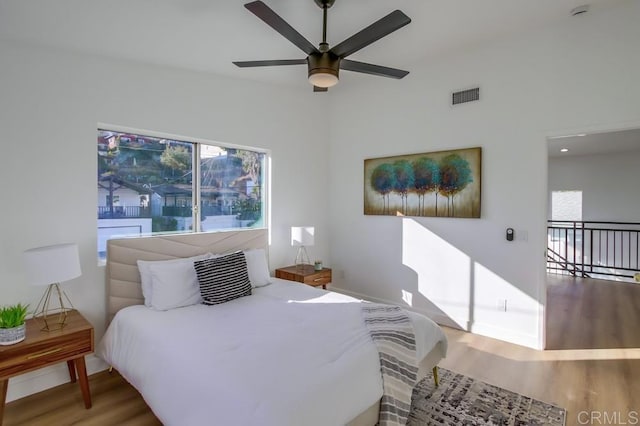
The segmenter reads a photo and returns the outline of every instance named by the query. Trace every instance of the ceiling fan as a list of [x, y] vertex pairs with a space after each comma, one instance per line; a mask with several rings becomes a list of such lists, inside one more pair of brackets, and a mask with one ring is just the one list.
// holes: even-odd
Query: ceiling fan
[[250, 11], [307, 54], [307, 58], [301, 59], [242, 61], [232, 62], [239, 67], [252, 67], [308, 64], [308, 80], [314, 87], [314, 92], [325, 92], [338, 82], [340, 69], [380, 76], [400, 79], [406, 76], [409, 72], [403, 70], [345, 59], [350, 55], [373, 43], [383, 37], [410, 23], [411, 19], [398, 9], [394, 11], [338, 44], [330, 48], [326, 40], [327, 26], [327, 10], [334, 4], [336, 0], [313, 0], [323, 11], [323, 32], [322, 41], [317, 48], [292, 27], [287, 22], [261, 1], [254, 1], [243, 5]]

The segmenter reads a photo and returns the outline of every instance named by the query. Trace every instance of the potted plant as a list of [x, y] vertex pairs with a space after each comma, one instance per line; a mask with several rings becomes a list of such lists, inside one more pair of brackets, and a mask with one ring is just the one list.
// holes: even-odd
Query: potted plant
[[19, 303], [18, 304], [0, 308], [0, 345], [9, 345], [17, 343], [25, 339], [25, 320], [27, 313], [27, 307]]

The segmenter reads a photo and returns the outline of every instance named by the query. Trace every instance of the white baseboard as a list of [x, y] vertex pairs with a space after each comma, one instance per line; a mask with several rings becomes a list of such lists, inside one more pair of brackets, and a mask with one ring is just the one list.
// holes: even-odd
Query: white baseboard
[[438, 324], [457, 329], [465, 330], [464, 326], [459, 325], [462, 324], [467, 325], [467, 318], [451, 318], [442, 314], [439, 312], [431, 310], [419, 309], [393, 301], [362, 294], [348, 290], [337, 288], [332, 286], [330, 290], [340, 293], [359, 299], [374, 302], [398, 306], [403, 308], [426, 316]]
[[[7, 392], [6, 402], [10, 402], [41, 391], [69, 382], [69, 372], [66, 363], [62, 362], [53, 366], [47, 367], [14, 377], [10, 379]], [[86, 366], [88, 375], [107, 369], [108, 365], [95, 355], [92, 354], [85, 357]]]
[[358, 299], [399, 306], [405, 309], [419, 313], [428, 317], [438, 324], [471, 332], [476, 334], [485, 336], [536, 349], [541, 349], [540, 340], [538, 336], [525, 334], [488, 324], [468, 322], [468, 318], [451, 318], [435, 311], [418, 309], [393, 301], [369, 296], [348, 290], [337, 288], [332, 286], [331, 290], [340, 293], [348, 295]]

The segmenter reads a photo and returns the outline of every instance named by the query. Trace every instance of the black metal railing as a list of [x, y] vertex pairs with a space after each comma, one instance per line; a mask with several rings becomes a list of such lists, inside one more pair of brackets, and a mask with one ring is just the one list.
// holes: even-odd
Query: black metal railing
[[229, 206], [209, 205], [201, 204], [201, 212], [203, 216], [214, 216], [229, 215], [233, 214], [233, 209]]
[[[547, 247], [547, 257], [548, 269], [556, 270], [560, 270], [569, 274], [575, 277], [577, 276], [584, 277], [589, 277], [589, 275], [583, 270], [578, 267], [580, 266], [573, 262], [571, 262], [566, 258], [551, 248]], [[549, 264], [555, 265], [550, 267]]]
[[192, 216], [192, 206], [162, 206], [162, 216], [177, 217], [188, 217]]
[[147, 218], [151, 217], [151, 210], [149, 207], [133, 206], [98, 206], [98, 219], [110, 219], [133, 218]]
[[640, 223], [629, 222], [573, 221], [548, 221], [547, 271], [556, 273], [584, 277], [613, 277], [634, 278], [635, 273], [640, 272]]

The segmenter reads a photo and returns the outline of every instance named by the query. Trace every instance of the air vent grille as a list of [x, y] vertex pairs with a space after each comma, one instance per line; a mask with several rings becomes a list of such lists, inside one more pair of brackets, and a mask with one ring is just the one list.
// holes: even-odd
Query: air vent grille
[[452, 93], [452, 105], [456, 105], [460, 104], [479, 100], [479, 88], [475, 88], [471, 89]]

